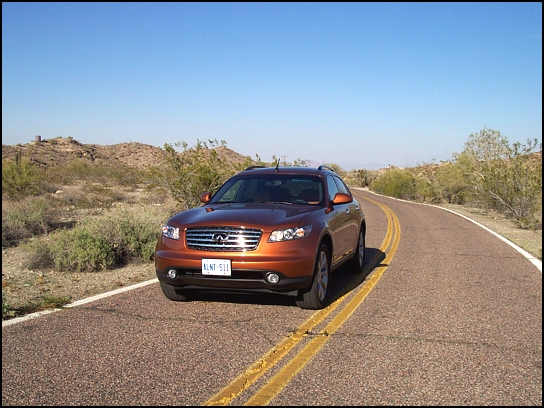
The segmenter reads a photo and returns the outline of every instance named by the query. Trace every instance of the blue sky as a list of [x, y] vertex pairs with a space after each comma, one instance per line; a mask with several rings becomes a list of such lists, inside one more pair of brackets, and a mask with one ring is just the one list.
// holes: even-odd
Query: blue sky
[[299, 159], [339, 165], [344, 169], [376, 169], [391, 164], [403, 167], [451, 159], [453, 153], [462, 151], [469, 134], [479, 132], [484, 126], [501, 132], [511, 143], [535, 138], [542, 141], [542, 3], [18, 3], [2, 2], [2, 144], [30, 143], [37, 134], [46, 139], [71, 136], [82, 143], [110, 145], [133, 141], [161, 147], [166, 143], [224, 140], [229, 148], [241, 154], [270, 161], [273, 155], [292, 161]]

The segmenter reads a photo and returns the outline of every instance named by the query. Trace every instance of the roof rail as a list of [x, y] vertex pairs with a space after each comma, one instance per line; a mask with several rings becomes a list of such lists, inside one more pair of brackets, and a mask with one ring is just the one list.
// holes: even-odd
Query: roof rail
[[253, 165], [255, 166], [250, 166], [245, 169], [244, 171], [249, 170], [260, 168], [265, 168], [268, 166], [258, 165]]
[[336, 172], [332, 168], [326, 165], [320, 165], [318, 168], [319, 171], [324, 170], [328, 170], [334, 172]]

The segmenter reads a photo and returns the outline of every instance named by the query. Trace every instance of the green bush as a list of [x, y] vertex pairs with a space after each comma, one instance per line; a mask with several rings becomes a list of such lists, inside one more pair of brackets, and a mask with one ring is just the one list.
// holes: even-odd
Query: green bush
[[2, 160], [2, 198], [14, 200], [19, 200], [32, 195], [39, 195], [45, 192], [50, 192], [53, 188], [46, 182], [46, 173], [32, 164], [27, 158], [21, 158], [19, 153], [15, 162], [8, 160]]
[[471, 198], [473, 189], [469, 184], [464, 176], [462, 167], [457, 163], [448, 163], [438, 168], [436, 172], [436, 177], [433, 181], [437, 195], [441, 200], [451, 204], [464, 204]]
[[416, 194], [420, 202], [428, 202], [434, 204], [448, 203], [453, 204], [464, 204], [470, 196], [471, 188], [463, 173], [463, 167], [457, 163], [449, 162], [443, 162], [440, 164], [421, 164], [411, 170], [416, 178]]
[[396, 168], [392, 168], [385, 171], [381, 174], [370, 184], [369, 188], [377, 193], [401, 199], [410, 200], [415, 200], [417, 197], [417, 181], [415, 176], [410, 171]]
[[54, 265], [59, 271], [94, 271], [108, 269], [112, 268], [115, 263], [115, 254], [111, 245], [103, 237], [95, 235], [89, 231], [77, 225], [74, 229], [59, 231], [52, 241], [50, 251]]
[[114, 209], [101, 216], [90, 217], [82, 221], [70, 230], [63, 230], [50, 234], [46, 238], [29, 243], [30, 258], [27, 267], [35, 269], [39, 268], [54, 267], [61, 271], [98, 271], [124, 265], [130, 262], [147, 262], [153, 259], [158, 236], [162, 223], [171, 215], [164, 209], [156, 207], [143, 207], [131, 210], [127, 209]]
[[145, 262], [153, 259], [156, 244], [160, 227], [164, 221], [169, 215], [162, 209], [155, 207], [147, 207], [145, 211], [133, 210], [122, 208], [114, 210], [99, 218], [87, 220], [84, 225], [89, 230], [104, 237], [115, 249], [117, 264], [125, 264], [132, 261]]

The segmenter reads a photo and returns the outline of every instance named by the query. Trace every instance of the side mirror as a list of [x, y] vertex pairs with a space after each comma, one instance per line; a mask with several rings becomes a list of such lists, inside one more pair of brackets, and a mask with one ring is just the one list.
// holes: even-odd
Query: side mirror
[[200, 201], [204, 203], [208, 203], [211, 199], [212, 196], [210, 192], [206, 192], [206, 193], [201, 194], [199, 198], [200, 198]]
[[342, 193], [336, 193], [336, 194], [332, 201], [329, 202], [329, 205], [326, 211], [327, 214], [333, 211], [333, 207], [334, 205], [345, 204], [349, 203], [353, 201], [353, 197], [348, 194]]
[[342, 193], [337, 193], [332, 201], [332, 204], [336, 205], [341, 204], [345, 204], [349, 203], [353, 201], [353, 197], [348, 194]]

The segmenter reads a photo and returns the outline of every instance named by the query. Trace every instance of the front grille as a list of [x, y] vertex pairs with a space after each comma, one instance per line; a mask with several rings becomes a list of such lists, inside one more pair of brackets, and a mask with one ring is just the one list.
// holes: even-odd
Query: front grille
[[245, 228], [241, 227], [195, 227], [186, 229], [186, 244], [189, 249], [205, 250], [210, 251], [223, 251], [240, 252], [254, 250], [257, 248], [260, 239], [262, 235], [262, 230], [258, 229]]

